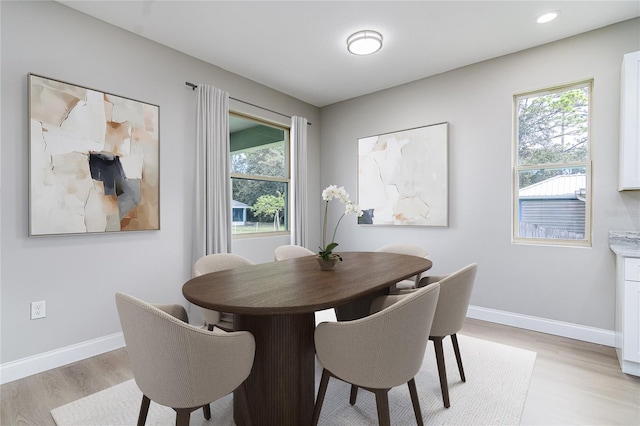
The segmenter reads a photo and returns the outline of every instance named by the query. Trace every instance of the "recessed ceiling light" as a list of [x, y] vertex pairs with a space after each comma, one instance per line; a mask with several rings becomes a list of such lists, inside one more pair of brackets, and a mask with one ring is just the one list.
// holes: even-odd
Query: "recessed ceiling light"
[[352, 54], [359, 55], [367, 55], [377, 52], [382, 46], [382, 35], [376, 31], [364, 30], [355, 33], [348, 37], [347, 42], [347, 48]]
[[554, 20], [558, 17], [559, 13], [559, 11], [550, 11], [538, 17], [536, 22], [541, 24], [550, 22]]

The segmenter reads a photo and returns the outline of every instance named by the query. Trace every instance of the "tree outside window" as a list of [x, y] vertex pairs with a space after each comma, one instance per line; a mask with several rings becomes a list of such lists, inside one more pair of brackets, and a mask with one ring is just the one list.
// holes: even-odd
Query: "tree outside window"
[[514, 163], [514, 241], [551, 244], [590, 245], [591, 235], [590, 217], [591, 203], [590, 142], [589, 133], [592, 81], [553, 89], [514, 96], [515, 121], [516, 133]]
[[[232, 234], [247, 234], [281, 232], [288, 232], [289, 144], [289, 133], [287, 129], [242, 116], [231, 114], [230, 119], [230, 154], [233, 202], [235, 206]], [[242, 216], [238, 210], [242, 208]]]

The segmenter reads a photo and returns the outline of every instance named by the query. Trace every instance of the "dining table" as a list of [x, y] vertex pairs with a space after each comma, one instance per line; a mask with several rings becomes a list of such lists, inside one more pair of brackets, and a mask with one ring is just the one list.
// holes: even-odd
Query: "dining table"
[[201, 275], [186, 282], [181, 291], [189, 302], [204, 308], [233, 314], [233, 330], [246, 330], [253, 334], [256, 343], [254, 363], [250, 374], [245, 383], [249, 407], [242, 407], [241, 398], [234, 398], [233, 406], [235, 423], [243, 426], [245, 417], [241, 410], [247, 409], [254, 425], [310, 425], [315, 399], [315, 359], [314, 336], [316, 311], [335, 308], [339, 320], [352, 320], [368, 315], [371, 301], [378, 296], [386, 294], [395, 283], [421, 273], [431, 268], [431, 261], [422, 257], [380, 252], [344, 252], [339, 254], [343, 259], [332, 271], [321, 270], [314, 255], [281, 261], [257, 264]]

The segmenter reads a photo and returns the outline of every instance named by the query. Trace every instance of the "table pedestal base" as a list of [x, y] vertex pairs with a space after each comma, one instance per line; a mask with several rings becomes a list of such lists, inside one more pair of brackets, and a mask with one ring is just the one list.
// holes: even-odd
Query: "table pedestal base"
[[389, 289], [385, 288], [364, 296], [358, 299], [336, 307], [335, 309], [336, 315], [338, 321], [348, 321], [362, 318], [368, 316], [370, 313], [370, 308], [373, 301], [378, 297], [389, 294]]
[[[253, 334], [256, 342], [255, 361], [251, 372], [245, 383], [248, 396], [249, 412], [254, 425], [294, 426], [311, 424], [315, 397], [315, 360], [314, 337], [315, 321], [313, 313], [291, 315], [234, 315], [234, 330], [247, 330]], [[234, 398], [234, 419], [237, 425], [244, 425], [243, 416], [239, 413], [242, 408], [238, 402], [239, 398]]]

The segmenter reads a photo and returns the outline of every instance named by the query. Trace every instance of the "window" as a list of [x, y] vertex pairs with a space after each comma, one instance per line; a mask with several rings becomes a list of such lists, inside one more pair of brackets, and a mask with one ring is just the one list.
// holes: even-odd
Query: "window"
[[514, 209], [513, 234], [515, 242], [591, 246], [591, 163], [589, 130], [590, 126], [590, 108], [592, 81], [537, 92], [522, 94], [514, 96], [515, 125], [514, 173]]
[[230, 134], [230, 152], [232, 195], [232, 235], [283, 232], [289, 232], [289, 210], [288, 206], [289, 184], [289, 129], [236, 114], [230, 114], [229, 122]]

